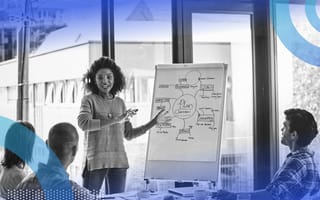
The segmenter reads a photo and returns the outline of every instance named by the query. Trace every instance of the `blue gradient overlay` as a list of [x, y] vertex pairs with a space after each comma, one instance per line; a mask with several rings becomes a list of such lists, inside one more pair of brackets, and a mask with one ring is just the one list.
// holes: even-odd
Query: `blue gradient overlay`
[[[294, 55], [305, 62], [316, 66], [320, 66], [320, 47], [313, 44], [308, 41], [300, 34], [299, 34], [294, 25], [290, 16], [290, 4], [289, 0], [285, 0], [280, 4], [282, 5], [277, 7], [276, 16], [272, 16], [272, 11], [271, 14], [271, 18], [273, 21], [274, 28], [279, 38], [289, 51]], [[316, 0], [306, 0], [306, 4], [308, 4], [305, 9], [307, 17], [310, 23], [316, 30], [320, 30], [319, 18], [316, 13]], [[276, 1], [271, 1], [270, 6], [270, 10], [276, 7]]]
[[[37, 173], [38, 171], [38, 165], [41, 163], [47, 163], [48, 159], [57, 167], [61, 168], [61, 171], [64, 171], [63, 180], [69, 180], [68, 174], [65, 171], [60, 161], [56, 156], [54, 152], [47, 146], [45, 142], [34, 133], [27, 128], [22, 125], [19, 125], [20, 138], [15, 138], [19, 141], [20, 145], [14, 144], [17, 142], [5, 142], [6, 135], [7, 131], [10, 127], [15, 121], [0, 116], [0, 145], [5, 148], [13, 152], [26, 162], [26, 164], [30, 167], [37, 177], [39, 177]], [[46, 199], [55, 199], [54, 193], [50, 192], [56, 188], [53, 188], [45, 182], [44, 183], [40, 177], [39, 180], [40, 184], [44, 192]], [[73, 194], [70, 183], [69, 185], [64, 185], [63, 193], [65, 194], [64, 199], [71, 200], [73, 199]], [[29, 147], [34, 149], [30, 149], [26, 150], [23, 146], [27, 146], [31, 143], [25, 138], [30, 138], [35, 137], [34, 146]], [[54, 177], [55, 174], [48, 173], [45, 177]], [[30, 160], [29, 152], [33, 152]], [[36, 151], [33, 150], [36, 149]]]
[[[59, 41], [64, 40], [70, 36], [70, 41], [78, 41], [101, 40], [101, 0], [59, 0], [55, 1], [49, 0], [44, 1], [30, 1], [32, 9], [30, 18], [33, 25], [40, 23], [36, 10], [43, 8], [59, 9], [63, 10], [63, 17], [62, 21], [73, 31], [63, 31], [64, 37], [55, 41], [61, 44], [61, 48], [64, 48], [66, 44], [70, 45], [70, 43]], [[136, 28], [140, 30], [141, 24], [146, 21], [134, 21], [134, 14], [137, 9], [137, 15], [141, 14], [143, 17], [147, 13], [140, 13], [139, 7], [150, 9], [152, 14], [151, 18], [146, 16], [146, 20], [151, 19], [148, 23], [152, 26], [145, 26], [144, 30], [155, 29], [155, 25], [154, 21], [158, 22], [171, 20], [171, 3], [167, 0], [163, 1], [157, 0], [149, 1], [145, 0], [143, 6], [139, 5], [143, 1], [135, 0], [114, 0], [116, 40], [125, 40], [133, 36], [132, 32], [136, 32]], [[290, 0], [283, 0], [275, 13], [276, 16], [271, 16], [275, 30], [281, 41], [293, 55], [308, 63], [316, 66], [320, 66], [320, 48], [306, 40], [296, 29], [290, 16]], [[16, 21], [22, 21], [24, 8], [24, 1], [8, 1], [8, 12], [0, 13], [2, 19], [6, 19], [8, 15]], [[315, 29], [320, 32], [320, 19], [317, 14], [316, 7], [317, 0], [305, 0], [305, 13], [308, 20]], [[163, 32], [165, 24], [157, 23], [156, 28], [158, 32]], [[271, 0], [270, 2], [271, 10], [276, 7], [277, 1]], [[133, 21], [129, 19], [133, 14]], [[138, 15], [136, 18], [142, 17]], [[139, 35], [138, 31], [135, 35]]]
[[[54, 8], [64, 10], [65, 15], [62, 21], [66, 23], [67, 28], [81, 30], [81, 32], [76, 32], [71, 41], [73, 41], [80, 36], [88, 40], [101, 40], [101, 19], [100, 15], [101, 9], [100, 0], [47, 0], [43, 1], [34, 1], [34, 7], [41, 8]], [[306, 40], [296, 29], [290, 16], [290, 0], [284, 0], [283, 3], [276, 12], [276, 16], [271, 16], [275, 30], [279, 38], [292, 54], [304, 61], [315, 66], [320, 66], [320, 48]], [[140, 0], [115, 0], [115, 25], [116, 37], [120, 34], [124, 34], [122, 38], [132, 38], [132, 33], [137, 29], [148, 32], [147, 27], [142, 30], [136, 27], [144, 21], [135, 21], [133, 26], [122, 26], [121, 21], [127, 23], [126, 19]], [[37, 149], [43, 149], [48, 153], [40, 155], [34, 152], [31, 160], [25, 163], [37, 174], [38, 164], [46, 162], [49, 158], [49, 154], [53, 159], [63, 170], [63, 167], [52, 151], [47, 146], [42, 139], [36, 136], [36, 140], [34, 146]], [[161, 0], [145, 1], [149, 7], [153, 12], [156, 22], [167, 20], [171, 20], [170, 11], [164, 13], [164, 9], [170, 9], [171, 5], [167, 5]], [[4, 117], [0, 117], [1, 130], [0, 131], [0, 145], [10, 150], [15, 153], [24, 160], [28, 156], [17, 146], [5, 146], [5, 137], [7, 129], [15, 122]], [[306, 15], [310, 23], [316, 30], [320, 32], [320, 20], [316, 12], [316, 0], [306, 0], [307, 7], [305, 7]], [[11, 16], [21, 16], [21, 11], [23, 7], [23, 1], [15, 1], [22, 3], [15, 8], [9, 10]], [[58, 38], [53, 42], [60, 43], [59, 40], [67, 39], [73, 32], [67, 32], [62, 34], [64, 38]], [[159, 35], [163, 35], [163, 31], [168, 29], [156, 24]], [[33, 24], [37, 24], [37, 15], [32, 12], [31, 21]], [[70, 195], [68, 199], [73, 199], [71, 187], [66, 188]], [[270, 0], [271, 11], [276, 5], [276, 1]], [[21, 129], [25, 130], [25, 134], [33, 134], [22, 125]], [[40, 183], [44, 190], [49, 189], [46, 183]], [[49, 193], [45, 193], [47, 199], [53, 199]], [[65, 48], [65, 43], [61, 43], [61, 48]], [[65, 178], [68, 179], [67, 173], [65, 173]], [[222, 2], [224, 0], [217, 0]], [[151, 20], [149, 23], [153, 23]], [[140, 36], [145, 37], [145, 35]]]

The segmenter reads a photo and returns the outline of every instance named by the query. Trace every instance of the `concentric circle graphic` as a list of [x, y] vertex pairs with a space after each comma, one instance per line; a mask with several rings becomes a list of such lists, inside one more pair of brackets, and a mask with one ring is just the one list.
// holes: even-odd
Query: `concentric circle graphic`
[[317, 16], [316, 5], [316, 0], [306, 0], [305, 10], [308, 20], [313, 27], [319, 32], [320, 32], [320, 19], [318, 15]]
[[[320, 66], [320, 47], [313, 44], [306, 40], [296, 29], [292, 21], [290, 14], [290, 4], [289, 0], [284, 0], [277, 8], [276, 16], [272, 16], [274, 12], [271, 12], [271, 18], [273, 21], [273, 25], [276, 32], [282, 42], [291, 53], [297, 57], [305, 62], [315, 66]], [[320, 33], [320, 19], [317, 13], [316, 8], [316, 4], [317, 0], [305, 0], [305, 8], [306, 16], [312, 26]], [[271, 11], [276, 5], [276, 1], [271, 1], [270, 6]]]

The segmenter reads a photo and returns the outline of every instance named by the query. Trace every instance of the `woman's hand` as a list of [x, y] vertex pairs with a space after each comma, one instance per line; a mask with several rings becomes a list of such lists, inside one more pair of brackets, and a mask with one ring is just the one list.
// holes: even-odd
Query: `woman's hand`
[[136, 131], [140, 134], [132, 134], [136, 137], [143, 134], [148, 130], [152, 128], [154, 126], [159, 123], [164, 123], [171, 120], [169, 116], [165, 116], [168, 112], [163, 109], [157, 113], [155, 117], [152, 118], [149, 122], [142, 126], [134, 129], [132, 129]]
[[129, 120], [129, 117], [131, 117], [135, 115], [136, 115], [136, 114], [138, 110], [139, 109], [129, 109], [122, 114], [118, 116], [115, 116], [112, 118], [113, 117], [109, 118], [110, 117], [103, 119], [101, 119], [100, 126], [103, 127], [104, 127], [119, 123], [124, 123], [124, 122]]
[[164, 123], [169, 121], [172, 119], [168, 116], [164, 116], [169, 112], [163, 109], [151, 120], [155, 120], [157, 124], [160, 123]]
[[125, 112], [127, 113], [127, 117], [126, 118], [132, 117], [137, 114], [138, 109], [129, 109]]
[[138, 109], [128, 109], [128, 110], [118, 117], [117, 121], [118, 123], [122, 123], [129, 120], [130, 117], [132, 117], [137, 114]]

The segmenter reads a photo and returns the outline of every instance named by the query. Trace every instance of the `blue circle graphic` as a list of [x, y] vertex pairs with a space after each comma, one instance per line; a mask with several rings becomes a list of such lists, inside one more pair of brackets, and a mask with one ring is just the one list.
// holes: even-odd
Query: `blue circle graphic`
[[[313, 44], [308, 41], [302, 36], [298, 32], [295, 27], [290, 16], [290, 4], [289, 0], [284, 0], [277, 8], [276, 15], [272, 17], [273, 13], [271, 11], [271, 18], [273, 21], [273, 25], [276, 32], [282, 42], [291, 53], [303, 61], [316, 66], [320, 66], [320, 47]], [[306, 0], [306, 4], [308, 4], [305, 9], [307, 17], [311, 24], [316, 30], [320, 30], [319, 18], [316, 13], [315, 5], [317, 0]], [[276, 1], [271, 1], [270, 6], [271, 6], [270, 10], [276, 7]]]
[[306, 0], [305, 4], [305, 9], [306, 15], [311, 25], [319, 32], [320, 32], [320, 19], [317, 14], [316, 9], [316, 0]]
[[[60, 189], [59, 190], [63, 189], [64, 199], [73, 200], [73, 194], [69, 180], [69, 177], [60, 161], [55, 154], [41, 138], [27, 128], [20, 124], [15, 126], [15, 130], [20, 132], [14, 136], [10, 136], [10, 140], [6, 140], [7, 132], [12, 125], [16, 122], [7, 118], [0, 116], [0, 146], [4, 147], [14, 153], [22, 159], [32, 170], [35, 174], [45, 195], [45, 199], [57, 199], [57, 196], [51, 191]], [[53, 187], [50, 182], [50, 178], [58, 175], [52, 172], [57, 170], [47, 170], [44, 174], [44, 172], [38, 173], [39, 164], [46, 164], [49, 159], [50, 161], [50, 166], [47, 167], [50, 169], [51, 166], [53, 166], [57, 169], [62, 172], [59, 176], [59, 180], [66, 184], [57, 186], [57, 188]], [[33, 146], [30, 143], [30, 138], [34, 139]], [[30, 157], [30, 153], [32, 154]]]

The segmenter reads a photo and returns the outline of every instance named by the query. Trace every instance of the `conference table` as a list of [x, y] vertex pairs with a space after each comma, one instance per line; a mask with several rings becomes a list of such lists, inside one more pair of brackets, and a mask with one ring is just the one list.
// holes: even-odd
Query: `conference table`
[[101, 196], [101, 199], [106, 200], [208, 200], [212, 199], [213, 200], [215, 198], [211, 198], [214, 191], [209, 189], [196, 187], [189, 187], [187, 188], [176, 188], [168, 189], [168, 191], [164, 191], [150, 192], [145, 190], [139, 191], [133, 191], [121, 193], [118, 193], [110, 195]]

